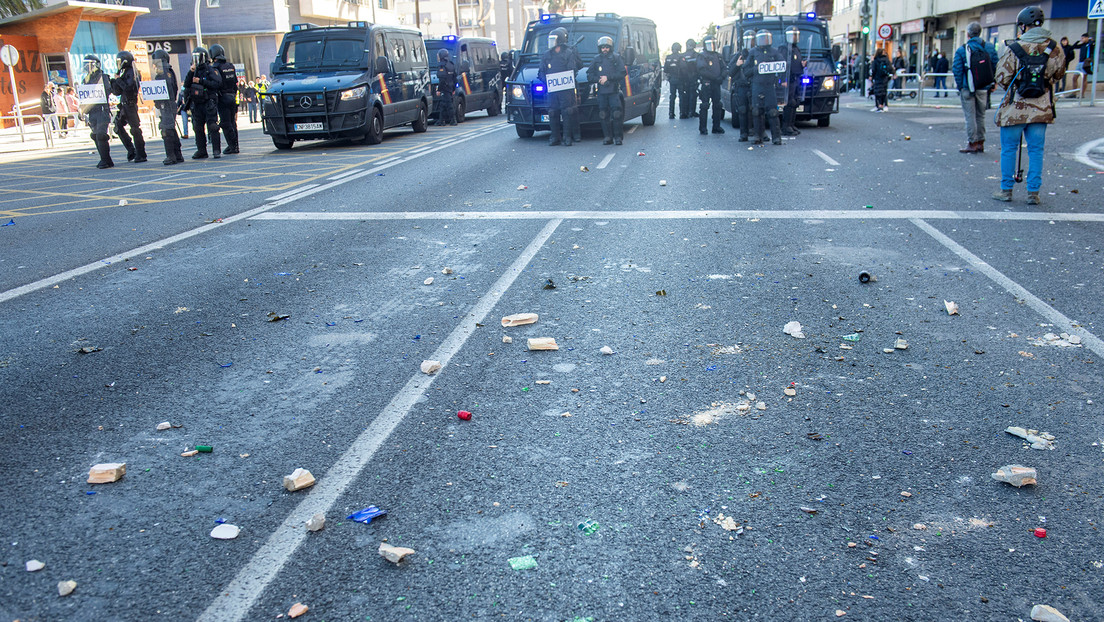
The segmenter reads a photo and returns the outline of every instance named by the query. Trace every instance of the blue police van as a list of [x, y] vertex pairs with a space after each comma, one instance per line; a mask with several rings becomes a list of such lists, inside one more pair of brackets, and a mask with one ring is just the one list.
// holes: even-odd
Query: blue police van
[[622, 92], [625, 121], [640, 116], [644, 126], [654, 125], [661, 92], [662, 69], [655, 23], [649, 19], [637, 17], [623, 17], [613, 13], [599, 13], [593, 16], [567, 16], [548, 14], [528, 24], [522, 46], [517, 56], [514, 73], [507, 82], [507, 121], [514, 124], [518, 136], [524, 138], [532, 137], [535, 131], [550, 130], [547, 87], [537, 79], [541, 56], [548, 50], [548, 34], [555, 28], [562, 27], [568, 31], [568, 44], [575, 47], [583, 60], [583, 68], [576, 73], [576, 92], [580, 101], [578, 119], [582, 125], [598, 126], [597, 84], [587, 82], [587, 67], [598, 54], [597, 42], [600, 37], [609, 36], [614, 42], [614, 51], [620, 54], [629, 72]]
[[[764, 29], [772, 33], [772, 48], [786, 44], [785, 31], [795, 26], [799, 31], [799, 43], [802, 59], [807, 61], [804, 69], [798, 94], [797, 120], [816, 120], [818, 127], [829, 127], [831, 115], [839, 112], [839, 77], [836, 65], [838, 46], [833, 49], [826, 21], [812, 12], [801, 13], [796, 15], [768, 15], [758, 12], [750, 12], [724, 20], [716, 28], [715, 40], [727, 64], [743, 48], [742, 33], [749, 29], [757, 32]], [[735, 117], [734, 95], [730, 79], [726, 80], [722, 87], [722, 103], [725, 109]]]
[[297, 24], [284, 37], [275, 61], [269, 66], [273, 81], [261, 101], [263, 133], [270, 135], [277, 149], [290, 149], [295, 141], [346, 138], [362, 139], [369, 144], [380, 144], [385, 129], [409, 124], [415, 132], [426, 132], [432, 102], [426, 49], [420, 31], [351, 21], [347, 26], [318, 27], [311, 24]]
[[[446, 49], [457, 69], [457, 84], [454, 91], [454, 102], [457, 122], [464, 122], [467, 112], [484, 109], [490, 117], [501, 113], [503, 87], [499, 71], [499, 56], [495, 41], [489, 38], [473, 37], [459, 37], [451, 35], [436, 39], [425, 40], [434, 92], [437, 86], [436, 70], [438, 50]], [[437, 114], [436, 110], [430, 112], [430, 119], [435, 121]]]

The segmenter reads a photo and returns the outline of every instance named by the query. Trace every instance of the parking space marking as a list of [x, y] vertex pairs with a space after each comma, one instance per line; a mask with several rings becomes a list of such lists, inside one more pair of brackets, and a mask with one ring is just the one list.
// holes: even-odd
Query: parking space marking
[[616, 153], [610, 153], [597, 165], [596, 169], [603, 169], [607, 167], [611, 160], [615, 157]]
[[188, 173], [182, 172], [175, 174], [155, 179], [138, 182], [122, 186], [107, 188], [87, 193], [90, 195], [95, 195], [111, 191], [116, 191], [128, 188], [151, 183], [156, 183], [185, 175]]
[[335, 181], [341, 179], [345, 177], [362, 171], [364, 169], [353, 169], [342, 173], [328, 178], [329, 181]]
[[1090, 155], [1095, 149], [1104, 147], [1104, 138], [1100, 138], [1081, 145], [1074, 154], [1074, 158], [1080, 162], [1090, 167], [1100, 171], [1104, 171], [1104, 164], [1093, 159]]
[[300, 186], [281, 194], [270, 197], [264, 200], [267, 202], [277, 201], [289, 196], [312, 189], [319, 186], [321, 184], [309, 184], [304, 186]]
[[840, 166], [840, 163], [836, 161], [829, 156], [823, 152], [817, 149], [814, 149], [811, 151], [823, 160], [828, 164], [832, 166]]
[[642, 127], [639, 125], [633, 125], [624, 133], [632, 135], [639, 127]]
[[1104, 342], [1086, 329], [1075, 323], [1063, 314], [996, 269], [961, 245], [923, 220], [914, 218], [910, 221], [956, 255], [970, 264], [978, 271], [984, 274], [1018, 299], [1055, 325], [1062, 332], [1078, 335], [1081, 339], [1083, 344], [1099, 356], [1104, 357]]
[[200, 622], [232, 622], [244, 619], [259, 596], [282, 569], [306, 536], [303, 524], [316, 513], [328, 514], [334, 504], [372, 459], [384, 442], [424, 395], [436, 379], [447, 373], [450, 361], [459, 351], [560, 225], [563, 220], [555, 219], [548, 222], [495, 283], [477, 302], [430, 357], [442, 364], [442, 370], [433, 375], [427, 375], [415, 370], [406, 383], [365, 430], [318, 481], [235, 577], [199, 617]]
[[872, 212], [865, 210], [725, 210], [707, 211], [703, 210], [631, 211], [528, 211], [474, 211], [408, 212], [269, 212], [255, 216], [252, 220], [427, 220], [440, 219], [463, 220], [541, 220], [553, 218], [611, 220], [625, 219], [629, 220], [712, 219], [820, 219], [847, 220], [901, 220], [918, 218], [928, 220], [982, 220], [1087, 222], [1104, 223], [1104, 213], [1066, 214], [1051, 214], [1031, 212], [979, 212], [942, 210], [907, 210]]

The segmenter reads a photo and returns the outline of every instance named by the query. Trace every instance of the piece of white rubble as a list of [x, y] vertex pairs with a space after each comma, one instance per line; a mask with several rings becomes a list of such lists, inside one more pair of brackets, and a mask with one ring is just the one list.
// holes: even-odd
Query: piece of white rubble
[[115, 482], [122, 478], [126, 472], [126, 463], [104, 463], [91, 466], [87, 480], [88, 484], [98, 484]]
[[58, 582], [57, 587], [59, 596], [63, 597], [68, 595], [72, 593], [77, 586], [77, 582], [72, 580], [67, 580]]
[[612, 348], [608, 346], [602, 346], [604, 347], [600, 348], [600, 353], [604, 355], [610, 355], [614, 354], [614, 352]]
[[308, 469], [297, 468], [290, 474], [283, 477], [283, 486], [289, 491], [297, 491], [314, 485], [315, 479]]
[[28, 560], [25, 564], [25, 568], [27, 572], [35, 572], [40, 570], [45, 567], [44, 563], [36, 559], [31, 559], [33, 560]]
[[796, 321], [789, 321], [784, 327], [783, 332], [798, 339], [804, 339], [805, 337], [800, 323]]
[[420, 368], [423, 373], [430, 375], [436, 372], [442, 368], [441, 362], [434, 360], [424, 360], [421, 364]]
[[236, 538], [240, 534], [240, 530], [237, 526], [227, 523], [216, 525], [216, 527], [210, 532], [210, 537], [217, 539], [228, 540]]
[[379, 554], [390, 562], [395, 564], [399, 563], [407, 556], [416, 552], [412, 549], [401, 547], [395, 547], [386, 543], [381, 543], [378, 550]]
[[325, 525], [325, 517], [323, 513], [319, 512], [306, 521], [306, 527], [308, 531], [315, 532], [322, 530]]
[[994, 480], [1007, 483], [1018, 488], [1027, 485], [1037, 485], [1037, 473], [1035, 469], [1019, 465], [1007, 465], [999, 468], [997, 472], [990, 474]]
[[959, 306], [954, 301], [944, 301], [946, 310], [949, 315], [959, 315]]
[[1034, 605], [1030, 614], [1032, 620], [1038, 622], [1069, 622], [1068, 618], [1055, 608], [1047, 605]]

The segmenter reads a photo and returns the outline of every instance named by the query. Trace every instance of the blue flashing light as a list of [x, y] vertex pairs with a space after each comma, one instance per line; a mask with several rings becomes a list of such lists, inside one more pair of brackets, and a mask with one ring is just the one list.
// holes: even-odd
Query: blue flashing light
[[808, 12], [804, 14], [808, 22], [809, 21], [813, 21], [817, 19], [817, 14], [814, 12]]
[[552, 20], [558, 20], [563, 18], [560, 14], [552, 13], [546, 13], [541, 15], [541, 21], [546, 22]]
[[807, 76], [803, 76], [801, 80], [802, 84], [810, 84], [811, 82], [811, 77]]
[[763, 17], [763, 13], [759, 12], [750, 12], [745, 14], [745, 20], [751, 20], [760, 19]]
[[453, 42], [457, 40], [457, 36], [453, 35], [447, 35], [442, 37], [442, 40], [445, 41]]
[[367, 28], [369, 26], [369, 22], [365, 21], [351, 21], [347, 23], [347, 27], [363, 28]]
[[544, 92], [545, 88], [544, 85], [534, 83], [533, 88], [534, 92], [540, 93]]
[[307, 30], [313, 27], [313, 25], [308, 23], [300, 23], [292, 25], [292, 32]]

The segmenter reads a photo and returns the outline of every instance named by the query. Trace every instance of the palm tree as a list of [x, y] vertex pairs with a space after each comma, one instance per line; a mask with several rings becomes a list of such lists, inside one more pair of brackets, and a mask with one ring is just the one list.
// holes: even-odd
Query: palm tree
[[0, 0], [0, 18], [12, 16], [25, 13], [42, 8], [44, 4], [43, 0]]
[[545, 0], [543, 3], [546, 7], [547, 12], [552, 13], [567, 13], [583, 7], [584, 3], [583, 0]]

